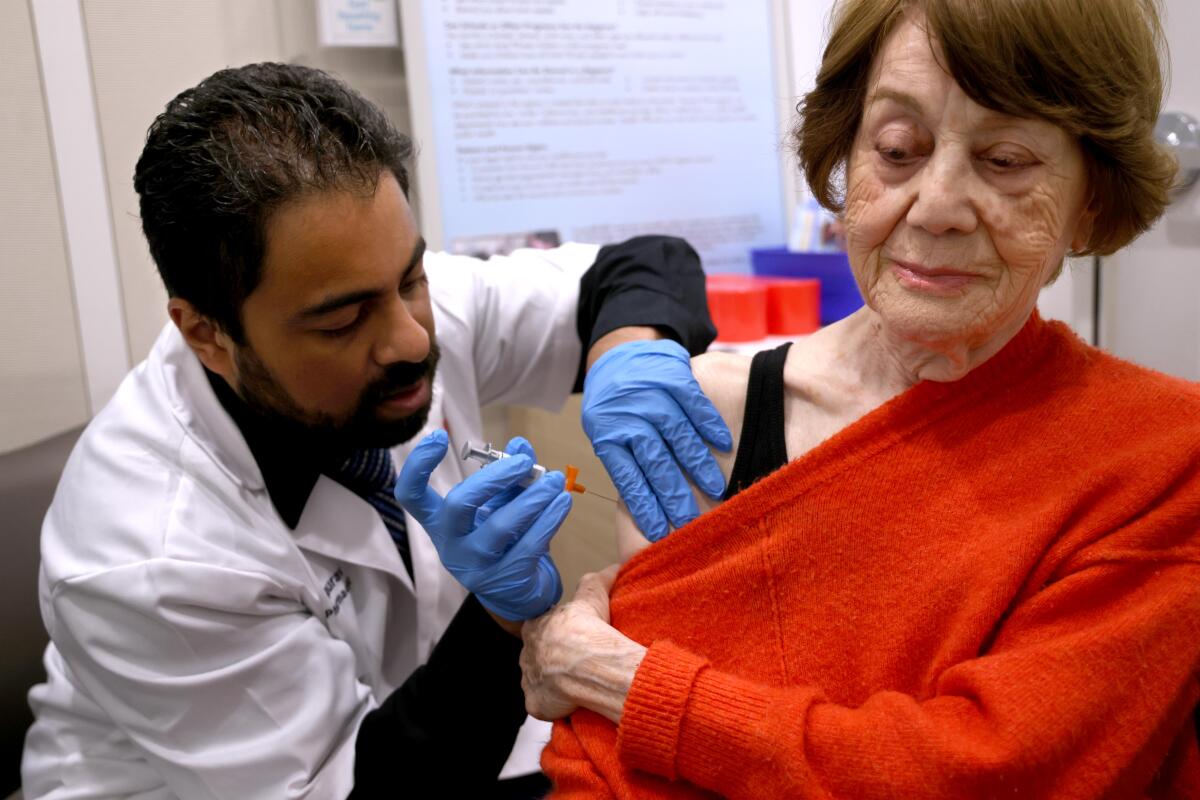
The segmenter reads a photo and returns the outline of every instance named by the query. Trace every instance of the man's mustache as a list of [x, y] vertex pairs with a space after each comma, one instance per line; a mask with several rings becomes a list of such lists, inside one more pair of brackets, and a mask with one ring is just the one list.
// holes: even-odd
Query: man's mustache
[[399, 362], [389, 366], [381, 377], [368, 386], [363, 395], [364, 406], [373, 406], [398, 393], [411, 387], [421, 379], [432, 376], [440, 357], [440, 352], [436, 344], [431, 344], [430, 351], [426, 358], [419, 362]]

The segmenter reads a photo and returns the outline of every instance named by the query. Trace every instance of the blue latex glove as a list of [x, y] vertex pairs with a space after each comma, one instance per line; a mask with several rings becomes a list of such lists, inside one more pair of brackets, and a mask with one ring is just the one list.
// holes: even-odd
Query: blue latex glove
[[426, 436], [408, 455], [396, 481], [395, 498], [427, 531], [446, 569], [491, 612], [510, 621], [530, 619], [545, 613], [562, 597], [562, 581], [549, 553], [549, 542], [571, 509], [571, 496], [564, 491], [565, 479], [561, 472], [550, 472], [526, 489], [519, 485], [535, 464], [532, 447], [524, 439], [513, 439], [508, 451], [517, 455], [491, 463], [452, 489], [444, 499], [427, 484], [432, 473], [448, 452], [448, 435], [441, 429]]
[[679, 465], [684, 467], [701, 490], [716, 499], [725, 491], [725, 479], [704, 441], [725, 452], [732, 448], [732, 437], [725, 422], [695, 381], [686, 349], [672, 340], [630, 342], [614, 347], [598, 359], [586, 376], [581, 424], [641, 531], [652, 542], [668, 534], [668, 522], [679, 528], [699, 515], [698, 507]]

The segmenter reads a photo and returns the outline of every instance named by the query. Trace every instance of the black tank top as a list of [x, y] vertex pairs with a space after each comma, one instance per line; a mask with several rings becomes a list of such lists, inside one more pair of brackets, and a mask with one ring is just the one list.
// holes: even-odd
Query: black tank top
[[776, 348], [754, 354], [750, 368], [742, 430], [734, 464], [723, 500], [727, 500], [765, 476], [784, 466], [788, 462], [784, 429], [784, 393], [783, 368], [792, 342], [787, 342]]

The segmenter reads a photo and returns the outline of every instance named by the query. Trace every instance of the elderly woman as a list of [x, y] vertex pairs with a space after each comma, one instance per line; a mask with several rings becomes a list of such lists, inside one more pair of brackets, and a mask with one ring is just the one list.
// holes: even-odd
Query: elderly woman
[[1200, 388], [1115, 359], [1038, 317], [1034, 302], [1070, 253], [1113, 253], [1151, 225], [1164, 209], [1175, 168], [1151, 141], [1161, 98], [1159, 13], [1152, 0], [842, 0], [814, 91], [804, 100], [796, 141], [809, 184], [826, 205], [843, 210], [851, 262], [866, 308], [785, 350], [746, 361], [726, 354], [700, 357], [696, 371], [740, 440], [726, 503], [628, 560], [611, 588], [611, 613], [603, 579], [586, 580], [576, 601], [526, 627], [526, 704], [541, 717], [562, 717], [542, 760], [561, 797], [921, 797], [1179, 797], [1200, 795], [1200, 757], [1193, 715], [1200, 692]]

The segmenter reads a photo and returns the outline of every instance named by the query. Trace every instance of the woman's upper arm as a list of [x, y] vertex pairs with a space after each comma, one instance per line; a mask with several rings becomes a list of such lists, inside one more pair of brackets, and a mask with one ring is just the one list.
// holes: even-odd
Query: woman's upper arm
[[[733, 437], [733, 448], [728, 452], [711, 450], [727, 481], [733, 467], [741, 432], [750, 362], [750, 357], [720, 352], [709, 352], [691, 358], [692, 369], [698, 383], [725, 421]], [[624, 504], [619, 502], [615, 525], [618, 559], [623, 563], [650, 544], [636, 525]], [[692, 484], [692, 490], [702, 514], [720, 504], [721, 500], [713, 500]]]

